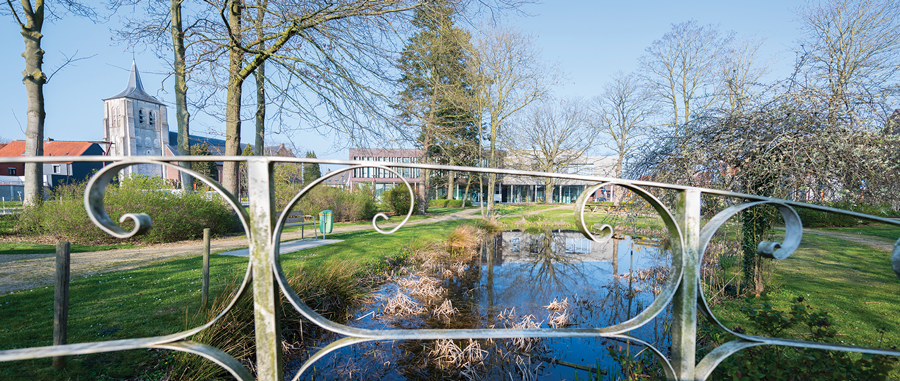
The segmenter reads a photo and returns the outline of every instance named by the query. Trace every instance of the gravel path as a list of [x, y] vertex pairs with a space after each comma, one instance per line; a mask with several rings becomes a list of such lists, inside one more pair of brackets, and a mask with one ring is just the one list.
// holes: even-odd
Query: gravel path
[[[71, 258], [71, 277], [132, 269], [149, 265], [166, 260], [200, 255], [202, 251], [202, 241], [183, 241], [174, 243], [162, 244], [139, 248], [80, 253], [72, 253]], [[0, 295], [41, 286], [52, 284], [55, 270], [55, 254], [23, 254], [21, 255], [0, 255]], [[468, 209], [455, 213], [409, 222], [406, 226], [428, 223], [475, 218], [480, 215], [479, 209]], [[211, 252], [218, 252], [248, 247], [248, 242], [244, 236], [215, 239], [211, 240]], [[373, 229], [370, 223], [366, 225], [336, 226], [333, 232], [340, 233]], [[282, 233], [282, 241], [299, 239], [302, 234], [298, 231]], [[380, 225], [383, 229], [397, 225], [388, 223]], [[306, 232], [306, 237], [310, 237], [310, 232]]]

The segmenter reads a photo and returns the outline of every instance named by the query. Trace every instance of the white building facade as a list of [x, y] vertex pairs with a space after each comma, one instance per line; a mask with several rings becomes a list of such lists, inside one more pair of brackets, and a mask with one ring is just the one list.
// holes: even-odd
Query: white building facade
[[[167, 122], [167, 109], [164, 104], [145, 92], [136, 66], [133, 62], [128, 84], [125, 90], [111, 97], [104, 100], [104, 141], [112, 142], [107, 155], [116, 156], [162, 156], [171, 155], [167, 150], [169, 143], [169, 132]], [[135, 174], [168, 178], [167, 168], [161, 165], [135, 165], [122, 170], [124, 176]]]

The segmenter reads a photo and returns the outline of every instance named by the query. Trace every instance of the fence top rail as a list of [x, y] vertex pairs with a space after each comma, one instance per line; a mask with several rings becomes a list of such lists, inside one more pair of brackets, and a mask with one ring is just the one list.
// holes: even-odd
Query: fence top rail
[[[900, 226], [900, 220], [882, 217], [820, 205], [718, 189], [688, 186], [650, 181], [598, 176], [591, 176], [498, 168], [459, 166], [413, 163], [400, 163], [377, 161], [344, 160], [271, 156], [102, 156], [82, 156], [80, 157], [66, 157], [66, 161], [79, 162], [115, 162], [121, 164], [133, 163], [138, 164], [218, 161], [239, 162], [260, 161], [274, 163], [293, 163], [302, 164], [307, 163], [341, 165], [364, 167], [399, 168], [411, 168], [522, 176], [588, 181], [613, 185], [624, 184], [680, 191], [695, 190], [707, 194], [780, 204], [826, 212], [846, 215], [892, 225]], [[60, 161], [55, 156], [23, 156], [6, 158], [2, 160], [9, 163], [22, 163], [37, 162], [46, 163]]]

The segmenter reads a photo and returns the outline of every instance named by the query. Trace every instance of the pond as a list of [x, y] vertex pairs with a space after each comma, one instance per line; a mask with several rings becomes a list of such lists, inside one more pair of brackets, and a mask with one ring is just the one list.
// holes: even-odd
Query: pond
[[[541, 232], [506, 231], [487, 238], [478, 251], [466, 263], [452, 260], [425, 264], [425, 270], [404, 275], [376, 290], [371, 299], [351, 312], [347, 324], [361, 328], [380, 329], [454, 328], [578, 328], [610, 326], [631, 319], [649, 305], [660, 291], [671, 268], [671, 255], [659, 240], [619, 237], [603, 243], [592, 242], [576, 231], [548, 230]], [[576, 371], [580, 380], [590, 379], [586, 368], [596, 367], [614, 373], [618, 368], [609, 351], [633, 358], [643, 347], [612, 338], [547, 339], [460, 340], [453, 342], [413, 341], [374, 342], [347, 347], [319, 360], [302, 379], [359, 379], [376, 377], [388, 380], [487, 379], [574, 379]], [[649, 342], [664, 352], [668, 350], [670, 308], [631, 335]], [[303, 353], [288, 364], [290, 378], [310, 354], [338, 337], [322, 333], [310, 353]]]

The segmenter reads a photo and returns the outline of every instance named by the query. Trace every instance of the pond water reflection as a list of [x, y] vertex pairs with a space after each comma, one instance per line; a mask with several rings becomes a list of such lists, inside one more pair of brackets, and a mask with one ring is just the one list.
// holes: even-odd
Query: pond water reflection
[[[445, 265], [443, 269], [433, 271], [434, 278], [419, 272], [379, 288], [371, 301], [352, 313], [349, 325], [375, 329], [419, 328], [594, 327], [604, 327], [623, 322], [639, 314], [658, 294], [671, 268], [671, 254], [657, 240], [635, 240], [630, 237], [614, 239], [602, 244], [590, 241], [578, 232], [545, 230], [536, 234], [531, 232], [507, 231], [486, 239], [479, 252], [468, 264]], [[305, 379], [349, 379], [378, 377], [389, 380], [467, 378], [471, 373], [482, 379], [508, 379], [513, 374], [518, 379], [533, 377], [541, 379], [572, 379], [577, 371], [580, 379], [588, 379], [588, 373], [548, 362], [554, 359], [589, 367], [616, 368], [607, 348], [621, 348], [633, 355], [641, 349], [616, 340], [600, 338], [550, 339], [477, 341], [480, 358], [445, 350], [432, 342], [419, 341], [368, 343], [346, 348], [318, 362], [315, 374], [305, 375]], [[631, 332], [633, 336], [650, 342], [663, 351], [668, 349], [668, 318], [671, 314], [668, 310], [643, 327]], [[407, 295], [422, 306], [422, 314], [395, 315], [388, 312], [385, 301], [399, 293]], [[436, 278], [443, 290], [437, 295], [425, 296], [409, 289], [409, 283], [422, 282]], [[449, 319], [433, 311], [448, 299], [456, 310]], [[452, 353], [476, 363], [466, 365], [448, 364], [444, 361]], [[473, 346], [465, 340], [455, 343], [461, 349]], [[324, 336], [322, 346], [336, 338]], [[293, 370], [299, 367], [303, 359], [297, 358]]]

